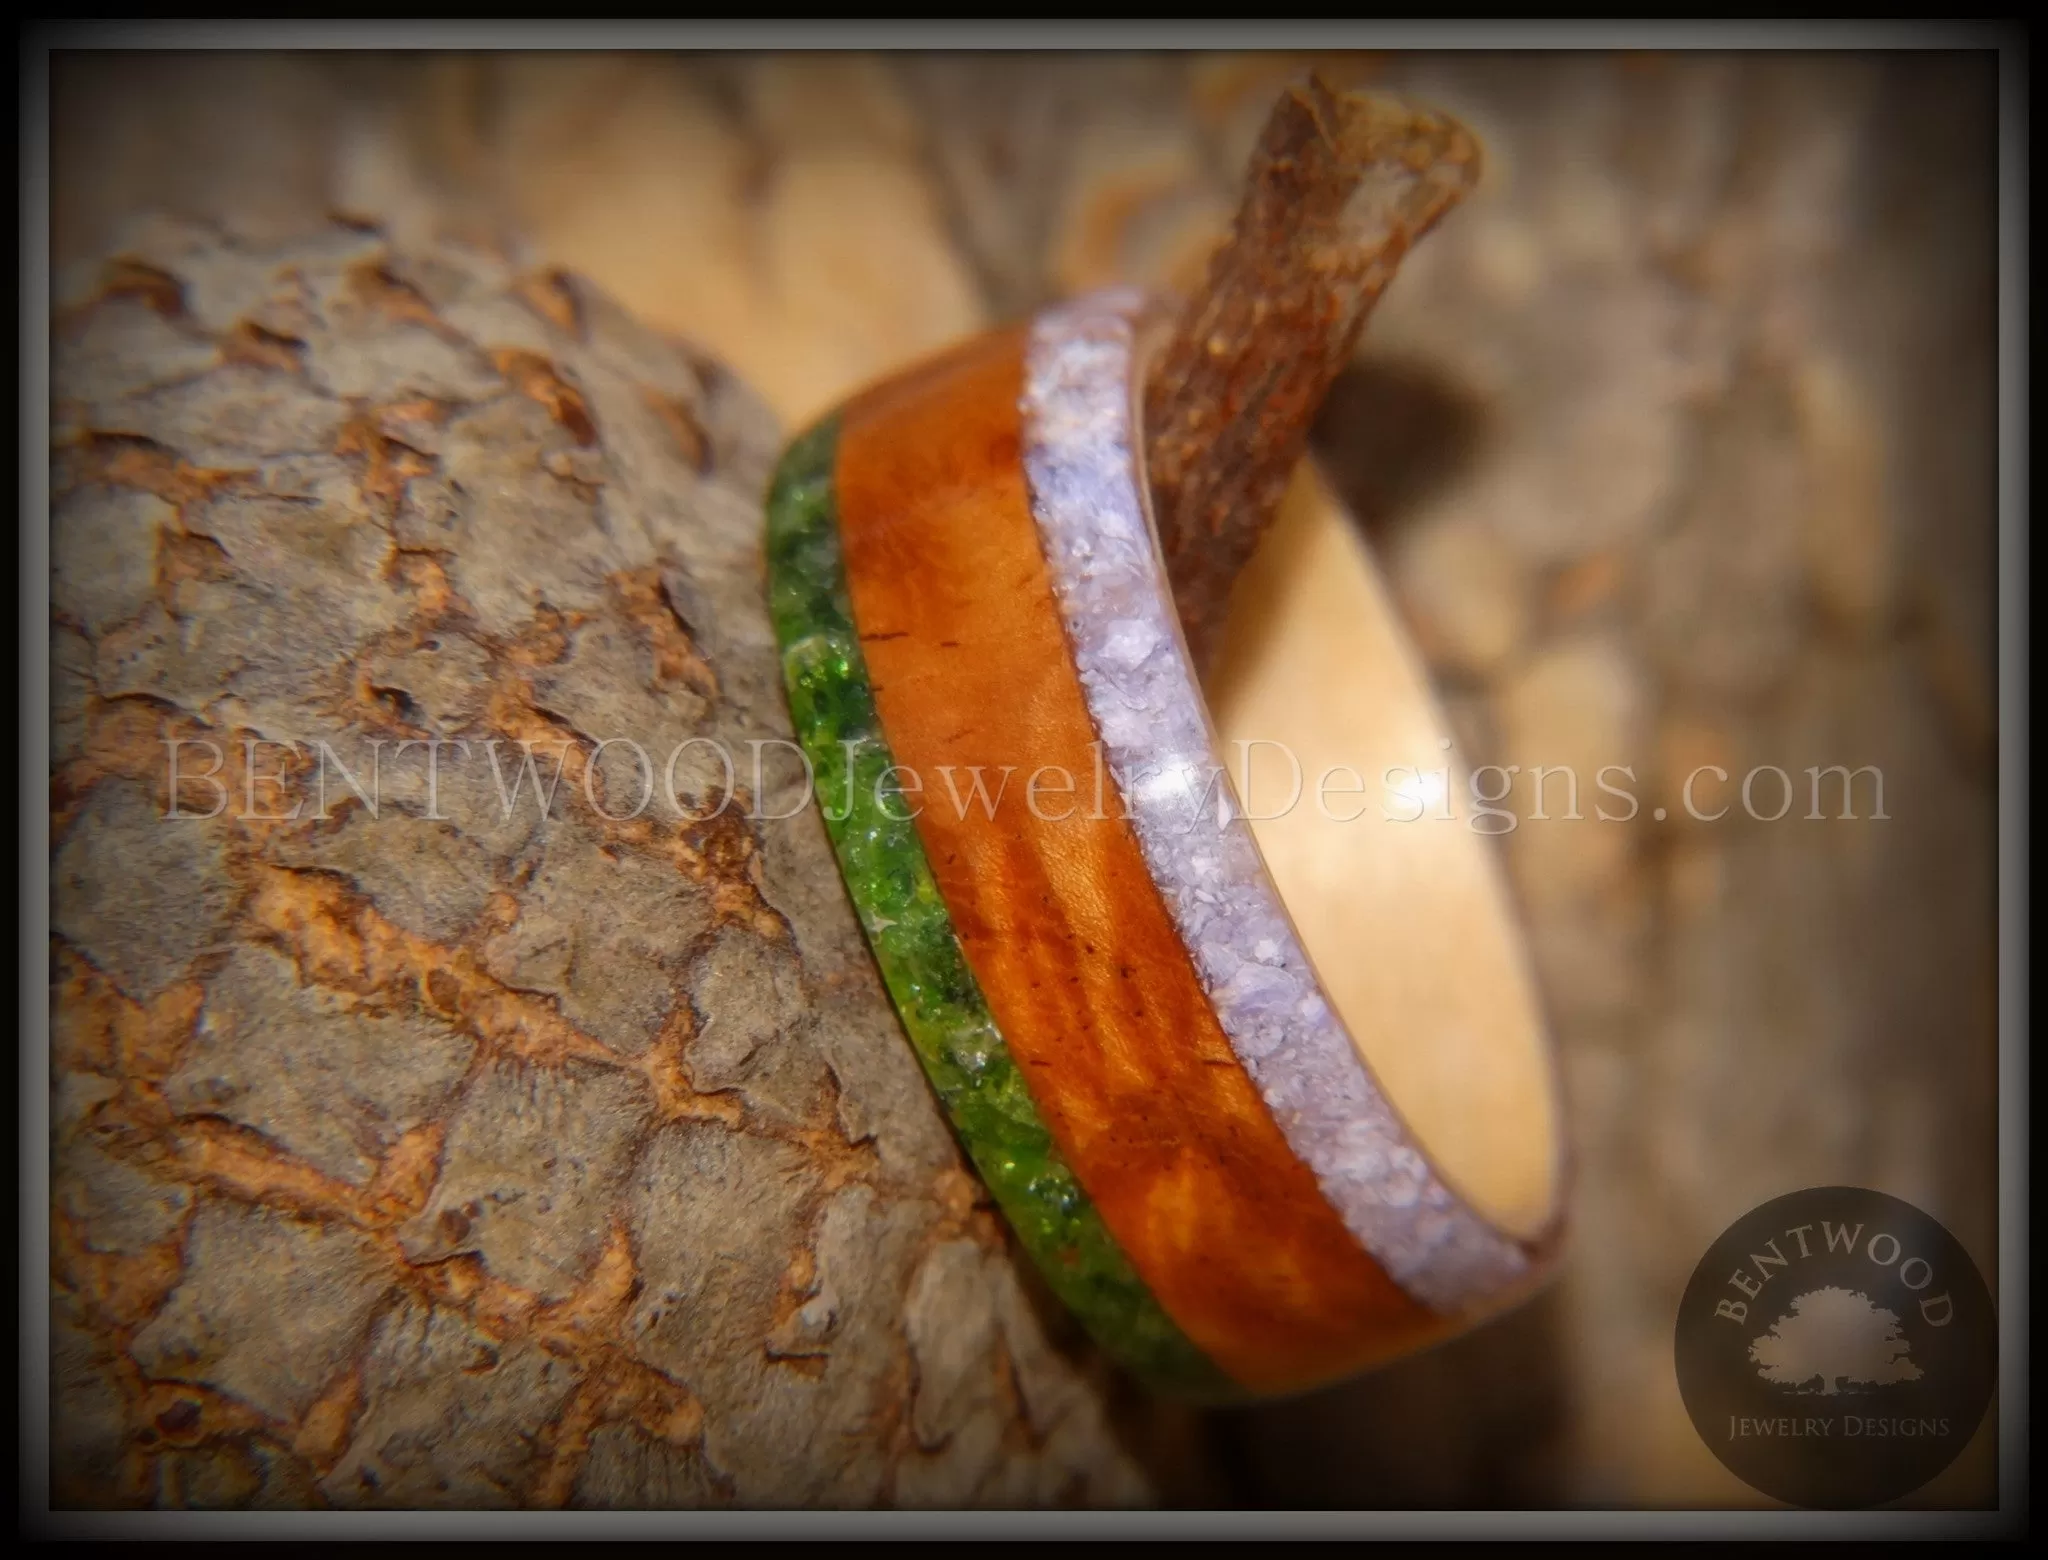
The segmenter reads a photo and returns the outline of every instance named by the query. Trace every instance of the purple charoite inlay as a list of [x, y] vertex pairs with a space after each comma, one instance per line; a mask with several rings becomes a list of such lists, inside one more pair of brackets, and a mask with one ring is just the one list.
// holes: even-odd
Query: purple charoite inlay
[[1044, 312], [1031, 327], [1023, 402], [1024, 463], [1033, 512], [1090, 711], [1149, 868], [1228, 1038], [1297, 1156], [1308, 1164], [1349, 1229], [1404, 1290], [1435, 1310], [1456, 1315], [1525, 1282], [1532, 1269], [1527, 1250], [1481, 1218], [1448, 1188], [1412, 1142], [1325, 998], [1223, 773], [1200, 687], [1179, 628], [1134, 452], [1133, 350], [1143, 295], [1118, 288]]

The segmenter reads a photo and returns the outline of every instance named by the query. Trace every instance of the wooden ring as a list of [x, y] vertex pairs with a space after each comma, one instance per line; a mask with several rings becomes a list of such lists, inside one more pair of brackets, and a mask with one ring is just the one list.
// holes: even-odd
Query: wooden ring
[[[1531, 981], [1491, 854], [1471, 830], [1419, 826], [1320, 834], [1247, 817], [1234, 791], [1175, 613], [1149, 510], [1135, 393], [1161, 316], [1140, 294], [1097, 294], [969, 342], [867, 390], [791, 444], [769, 503], [770, 596], [793, 718], [851, 897], [906, 1030], [971, 1159], [1050, 1286], [1112, 1355], [1156, 1386], [1202, 1396], [1289, 1393], [1325, 1383], [1432, 1342], [1527, 1295], [1553, 1264], [1566, 1200], [1555, 1078]], [[1434, 736], [1442, 721], [1367, 564], [1358, 606], [1374, 726]], [[1290, 870], [1346, 852], [1361, 866], [1334, 931], [1297, 928], [1282, 899]]]

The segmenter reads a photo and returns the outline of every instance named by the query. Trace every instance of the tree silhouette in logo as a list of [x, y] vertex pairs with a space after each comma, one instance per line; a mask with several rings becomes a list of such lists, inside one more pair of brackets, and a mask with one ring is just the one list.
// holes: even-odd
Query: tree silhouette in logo
[[1819, 1377], [1822, 1395], [1837, 1395], [1843, 1384], [1877, 1386], [1920, 1378], [1921, 1369], [1905, 1357], [1911, 1346], [1900, 1331], [1898, 1315], [1874, 1304], [1866, 1295], [1837, 1287], [1826, 1287], [1796, 1296], [1787, 1315], [1781, 1316], [1768, 1333], [1752, 1342], [1749, 1353], [1763, 1379], [1786, 1386], [1810, 1390], [1806, 1385]]

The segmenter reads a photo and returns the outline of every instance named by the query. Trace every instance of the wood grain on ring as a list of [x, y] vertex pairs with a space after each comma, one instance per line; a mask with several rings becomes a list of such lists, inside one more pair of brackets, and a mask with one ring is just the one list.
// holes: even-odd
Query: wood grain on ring
[[[856, 400], [844, 414], [835, 483], [852, 603], [880, 715], [898, 764], [918, 777], [905, 794], [973, 972], [1044, 1117], [1078, 1177], [1159, 1302], [1198, 1346], [1244, 1386], [1267, 1393], [1311, 1386], [1412, 1348], [1445, 1330], [1445, 1321], [1407, 1297], [1353, 1239], [1286, 1142], [1223, 1035], [1149, 874], [1111, 779], [1097, 780], [1095, 737], [1029, 513], [1018, 447], [1023, 334], [1005, 330], [935, 359]], [[1035, 808], [1029, 782], [1044, 770]]]

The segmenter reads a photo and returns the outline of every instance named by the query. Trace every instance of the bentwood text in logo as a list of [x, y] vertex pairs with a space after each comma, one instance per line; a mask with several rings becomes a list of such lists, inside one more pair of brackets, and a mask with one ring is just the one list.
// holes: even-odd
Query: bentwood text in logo
[[1962, 1247], [1939, 1222], [1900, 1199], [1865, 1189], [1825, 1186], [1765, 1202], [1726, 1230], [1698, 1265], [1681, 1301], [1676, 1338], [1676, 1374], [1692, 1423], [1726, 1467], [1761, 1492], [1795, 1505], [1838, 1508], [1878, 1505], [1910, 1494], [1949, 1465], [1976, 1432], [1988, 1407], [1995, 1375], [1996, 1328], [1988, 1286]]

